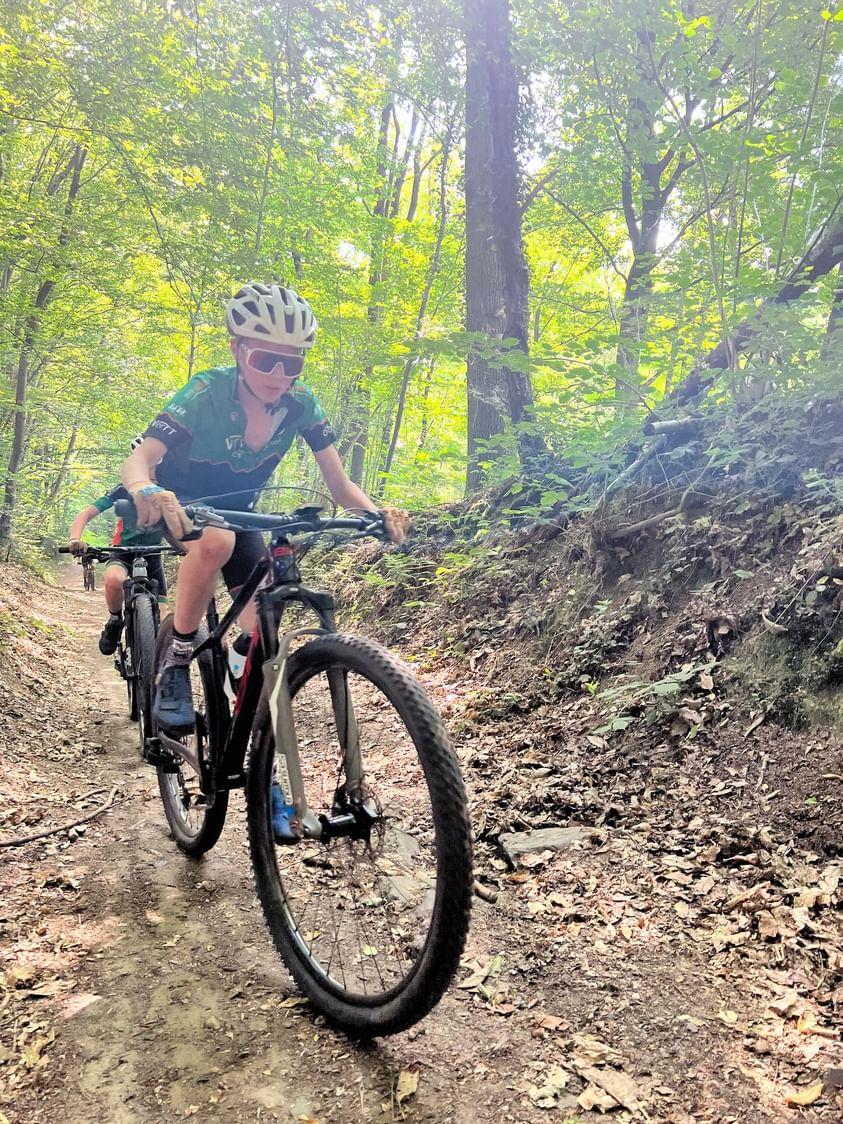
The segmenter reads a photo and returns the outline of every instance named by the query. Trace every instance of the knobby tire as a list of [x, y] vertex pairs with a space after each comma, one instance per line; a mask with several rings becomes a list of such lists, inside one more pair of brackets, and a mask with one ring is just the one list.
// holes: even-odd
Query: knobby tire
[[[294, 910], [287, 908], [270, 822], [269, 794], [275, 751], [271, 722], [264, 702], [255, 718], [247, 782], [247, 815], [251, 854], [258, 895], [275, 946], [299, 988], [327, 1021], [362, 1038], [401, 1032], [423, 1017], [437, 1004], [457, 969], [467, 936], [473, 882], [470, 828], [463, 780], [444, 726], [420, 684], [405, 665], [384, 648], [362, 639], [333, 633], [310, 642], [293, 653], [287, 662], [291, 697], [317, 674], [332, 668], [364, 678], [388, 700], [414, 745], [430, 796], [436, 851], [436, 896], [425, 943], [411, 970], [398, 985], [376, 997], [346, 990], [330, 977], [330, 967], [319, 971], [297, 942]], [[303, 758], [309, 750], [305, 744], [301, 750]]]
[[[158, 783], [165, 814], [173, 838], [183, 852], [193, 857], [200, 857], [213, 847], [220, 837], [226, 818], [229, 794], [227, 790], [216, 792], [210, 799], [211, 803], [196, 805], [196, 815], [201, 818], [201, 825], [195, 830], [187, 830], [183, 814], [185, 789], [181, 788], [181, 795], [176, 790], [185, 775], [167, 773], [158, 768]], [[221, 747], [225, 728], [221, 707], [224, 703], [223, 685], [217, 683], [211, 653], [205, 650], [194, 662], [198, 667], [205, 705], [205, 718], [208, 742], [206, 755], [215, 756]], [[172, 638], [173, 620], [172, 614], [162, 624], [158, 635], [155, 664], [155, 677]], [[208, 637], [204, 624], [197, 634], [197, 643]], [[192, 787], [196, 789], [198, 780], [188, 766], [186, 772], [192, 780]], [[182, 809], [177, 805], [181, 799]]]
[[141, 594], [135, 598], [133, 606], [132, 647], [132, 663], [135, 676], [135, 697], [141, 755], [143, 752], [145, 739], [152, 730], [152, 704], [154, 692], [154, 665], [156, 645], [156, 627], [155, 610], [150, 596]]

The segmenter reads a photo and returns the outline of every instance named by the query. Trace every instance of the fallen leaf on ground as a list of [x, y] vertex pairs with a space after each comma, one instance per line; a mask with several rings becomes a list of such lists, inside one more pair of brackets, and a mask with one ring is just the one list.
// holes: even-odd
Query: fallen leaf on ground
[[411, 1070], [402, 1070], [398, 1076], [396, 1084], [395, 1098], [397, 1103], [400, 1104], [405, 1100], [414, 1095], [417, 1089], [419, 1082], [419, 1073]]
[[773, 1000], [768, 1004], [768, 1008], [783, 1016], [790, 1012], [796, 1005], [799, 1001], [799, 996], [795, 988], [787, 991], [779, 997]]
[[816, 1102], [823, 1093], [823, 1082], [816, 1082], [815, 1084], [800, 1090], [785, 1094], [785, 1103], [790, 1105], [801, 1106], [807, 1106]]
[[579, 1069], [584, 1066], [605, 1064], [609, 1062], [620, 1062], [620, 1056], [618, 1052], [592, 1035], [576, 1035], [574, 1039], [574, 1047], [573, 1062]]
[[470, 975], [456, 986], [461, 989], [472, 989], [481, 986], [490, 975], [499, 975], [502, 961], [500, 956], [485, 960], [476, 960], [468, 965], [472, 970]]
[[559, 1093], [564, 1090], [571, 1076], [567, 1071], [555, 1065], [545, 1076], [541, 1085], [534, 1085], [529, 1089], [528, 1096], [539, 1108], [552, 1108], [556, 1106]]
[[82, 993], [68, 998], [63, 1005], [61, 1013], [62, 1017], [66, 1019], [77, 1015], [93, 1004], [101, 1000], [101, 996], [94, 993]]
[[607, 1093], [617, 1104], [634, 1112], [641, 1112], [643, 1108], [643, 1102], [639, 1088], [635, 1080], [625, 1072], [609, 1068], [599, 1069], [592, 1067], [581, 1067], [580, 1072], [584, 1078]]
[[758, 930], [761, 937], [767, 939], [773, 939], [779, 936], [779, 929], [775, 918], [771, 912], [766, 910], [758, 913]]
[[577, 1102], [584, 1110], [589, 1111], [596, 1108], [603, 1112], [610, 1111], [618, 1107], [618, 1102], [611, 1096], [595, 1085], [591, 1084], [584, 1091], [579, 1097]]

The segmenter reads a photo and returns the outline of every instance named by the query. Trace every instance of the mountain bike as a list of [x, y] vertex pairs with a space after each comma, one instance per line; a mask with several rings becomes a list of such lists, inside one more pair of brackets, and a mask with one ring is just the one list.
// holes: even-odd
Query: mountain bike
[[87, 591], [95, 591], [96, 587], [94, 562], [86, 559], [80, 559], [80, 563], [83, 573], [83, 588]]
[[[377, 643], [337, 632], [333, 596], [304, 587], [290, 536], [346, 531], [386, 538], [380, 515], [325, 517], [319, 508], [302, 508], [289, 515], [224, 511], [196, 505], [186, 508], [198, 534], [209, 525], [237, 531], [269, 530], [269, 547], [221, 620], [212, 599], [193, 653], [192, 670], [196, 716], [195, 732], [178, 740], [157, 727], [147, 741], [147, 757], [157, 765], [164, 810], [177, 845], [189, 855], [200, 856], [216, 843], [224, 825], [230, 790], [245, 786], [249, 845], [259, 900], [276, 949], [311, 1005], [334, 1024], [361, 1037], [395, 1033], [412, 1025], [438, 1002], [458, 966], [467, 931], [473, 878], [466, 796], [457, 761], [441, 719], [409, 667]], [[253, 597], [259, 616], [231, 709], [225, 690], [229, 670], [224, 635]], [[276, 844], [271, 821], [271, 787], [276, 780], [293, 811], [291, 840]], [[284, 616], [297, 608], [315, 616], [317, 627], [281, 627]], [[171, 617], [159, 632], [156, 661], [159, 666], [171, 639]]]
[[[118, 546], [114, 547], [86, 547], [79, 559], [84, 568], [88, 566], [93, 574], [95, 562], [109, 562], [114, 555], [131, 558], [131, 573], [124, 583], [124, 629], [114, 656], [114, 666], [126, 684], [130, 719], [138, 722], [139, 744], [143, 755], [150, 726], [153, 694], [153, 670], [155, 647], [160, 620], [158, 600], [158, 581], [148, 578], [147, 559], [152, 555], [177, 552], [169, 548], [159, 546], [151, 547]], [[59, 553], [69, 553], [69, 547], [60, 547]]]

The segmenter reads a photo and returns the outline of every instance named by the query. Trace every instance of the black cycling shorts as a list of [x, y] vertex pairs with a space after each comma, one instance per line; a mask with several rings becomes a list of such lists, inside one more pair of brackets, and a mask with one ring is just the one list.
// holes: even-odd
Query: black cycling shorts
[[257, 531], [248, 531], [237, 534], [234, 550], [228, 562], [223, 565], [222, 572], [226, 586], [229, 591], [236, 590], [243, 586], [257, 563], [263, 558], [266, 552], [266, 547], [262, 533]]
[[[158, 594], [159, 600], [165, 600], [167, 596], [167, 584], [162, 562], [162, 556], [158, 554], [146, 555], [147, 573], [148, 578], [158, 582]], [[117, 563], [126, 569], [128, 576], [132, 574], [133, 556], [129, 550], [125, 552], [118, 552], [111, 555], [108, 564]]]

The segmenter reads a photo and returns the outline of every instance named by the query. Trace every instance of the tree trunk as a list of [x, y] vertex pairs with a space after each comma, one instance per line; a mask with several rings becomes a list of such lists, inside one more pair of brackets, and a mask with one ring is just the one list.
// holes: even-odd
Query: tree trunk
[[435, 368], [435, 359], [431, 357], [426, 366], [423, 378], [422, 393], [422, 414], [419, 438], [415, 457], [415, 461], [419, 460], [420, 455], [425, 449], [430, 430], [431, 422], [429, 403], [433, 372]]
[[27, 419], [26, 408], [31, 351], [40, 322], [40, 314], [47, 305], [55, 283], [49, 280], [41, 283], [36, 298], [33, 312], [27, 320], [17, 366], [14, 427], [12, 444], [7, 469], [4, 493], [3, 509], [0, 515], [0, 543], [6, 543], [10, 538], [12, 517], [15, 508], [17, 475], [22, 462], [25, 444]]
[[351, 451], [348, 473], [349, 477], [353, 483], [362, 486], [365, 468], [365, 461], [368, 444], [369, 422], [369, 391], [363, 386], [358, 385], [355, 390], [352, 406], [354, 413], [352, 420], [350, 445]]
[[765, 314], [769, 309], [790, 304], [808, 290], [821, 277], [826, 275], [843, 262], [843, 219], [836, 219], [806, 252], [775, 295], [764, 300], [753, 315], [739, 325], [691, 371], [687, 377], [672, 393], [671, 397], [681, 403], [695, 398], [714, 383], [717, 374], [706, 375], [705, 372], [725, 370], [730, 367], [733, 357], [742, 352], [762, 328]]
[[843, 263], [838, 268], [839, 277], [833, 296], [824, 339], [821, 352], [823, 359], [827, 359], [834, 353], [838, 351], [843, 343]]
[[[487, 345], [510, 339], [522, 353], [527, 354], [529, 277], [523, 251], [519, 197], [520, 175], [516, 153], [519, 98], [518, 78], [510, 56], [509, 0], [464, 0], [466, 55], [466, 111], [465, 193], [466, 209], [466, 329], [486, 337]], [[470, 350], [467, 366], [468, 418], [468, 450], [467, 493], [482, 487], [488, 473], [483, 461], [501, 459], [509, 442], [506, 431], [514, 425], [518, 455], [525, 472], [547, 446], [532, 430], [532, 388], [528, 374], [507, 367], [502, 357], [488, 356], [489, 346]]]
[[[447, 174], [450, 156], [451, 132], [449, 128], [442, 154], [439, 179], [439, 219], [436, 238], [417, 315], [414, 336], [415, 341], [419, 341], [423, 336], [424, 324], [433, 286], [439, 271], [442, 245], [447, 224]], [[387, 452], [382, 466], [376, 494], [382, 495], [386, 484], [386, 480], [391, 469], [401, 430], [409, 385], [413, 374], [419, 362], [419, 355], [414, 353], [407, 359], [402, 372], [402, 378], [395, 417]]]
[[47, 505], [53, 505], [58, 497], [60, 490], [68, 471], [75, 450], [79, 429], [78, 419], [72, 427], [71, 433], [60, 468], [46, 498]]
[[[372, 328], [376, 327], [381, 317], [380, 295], [378, 289], [384, 278], [383, 260], [385, 249], [387, 217], [390, 195], [389, 148], [389, 126], [394, 114], [394, 105], [391, 99], [382, 107], [378, 135], [377, 194], [373, 214], [373, 226], [371, 242], [371, 264], [369, 278], [370, 295], [366, 318]], [[348, 473], [353, 483], [362, 486], [368, 445], [369, 415], [369, 390], [372, 374], [372, 366], [367, 366], [362, 376], [357, 379], [351, 388], [350, 403], [351, 414], [350, 433], [351, 458]]]
[[[656, 166], [649, 164], [641, 168], [642, 196], [640, 203], [640, 223], [636, 218], [631, 207], [625, 208], [628, 230], [633, 249], [633, 259], [626, 280], [620, 315], [619, 339], [617, 353], [617, 363], [624, 369], [629, 383], [637, 386], [641, 349], [647, 338], [650, 306], [654, 288], [654, 272], [657, 261], [657, 248], [661, 222], [668, 196], [659, 186], [660, 177]], [[615, 392], [619, 399], [630, 399], [630, 387], [619, 381]]]
[[[55, 283], [54, 279], [46, 279], [39, 284], [32, 311], [26, 321], [17, 367], [14, 430], [5, 480], [2, 512], [0, 516], [0, 543], [10, 543], [12, 522], [16, 501], [17, 475], [22, 463], [27, 434], [27, 394], [33, 346], [41, 323], [41, 317], [54, 291]], [[80, 188], [81, 174], [87, 155], [87, 150], [77, 144], [61, 175], [56, 172], [50, 185], [62, 183], [70, 174], [71, 180], [64, 209], [64, 217], [57, 242], [58, 250], [64, 249], [70, 237], [69, 224]]]
[[[654, 113], [648, 100], [642, 97], [633, 97], [630, 101], [626, 121], [626, 144], [621, 189], [624, 216], [634, 257], [626, 281], [620, 316], [617, 362], [626, 376], [616, 382], [616, 397], [622, 401], [637, 401], [634, 388], [638, 386], [641, 349], [647, 338], [657, 256], [658, 240], [665, 209], [678, 182], [691, 163], [675, 152], [675, 142], [671, 142], [658, 160], [648, 159], [637, 153], [651, 152], [656, 142]], [[643, 29], [638, 36], [637, 67], [640, 85], [650, 88], [656, 96], [653, 101], [661, 101], [662, 96], [651, 76], [649, 57], [652, 33]], [[635, 158], [639, 190], [636, 209], [633, 188], [633, 158]], [[691, 96], [686, 95], [686, 114]]]

